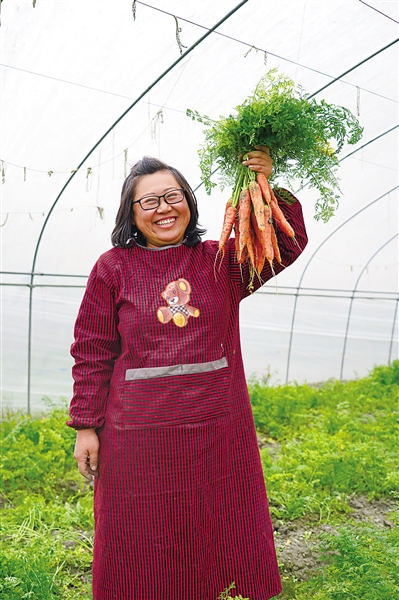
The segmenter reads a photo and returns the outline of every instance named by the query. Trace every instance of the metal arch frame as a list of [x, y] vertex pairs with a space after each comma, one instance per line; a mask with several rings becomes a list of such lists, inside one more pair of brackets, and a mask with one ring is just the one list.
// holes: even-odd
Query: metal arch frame
[[[30, 413], [31, 377], [31, 358], [32, 336], [32, 312], [35, 269], [38, 252], [45, 229], [52, 213], [56, 205], [67, 187], [78, 171], [99, 145], [104, 139], [124, 117], [155, 85], [196, 47], [242, 6], [248, 2], [248, 0], [242, 0], [239, 4], [230, 11], [190, 47], [159, 76], [122, 114], [117, 120], [103, 135], [79, 164], [76, 170], [72, 173], [56, 198], [47, 215], [39, 235], [34, 254], [30, 276], [29, 291], [29, 311], [28, 334], [28, 372], [27, 395], [27, 412]], [[365, 59], [358, 63], [335, 78], [327, 84], [308, 97], [311, 98], [334, 83], [347, 74], [382, 52], [399, 41], [399, 37]]]
[[394, 313], [393, 320], [391, 335], [390, 345], [389, 349], [388, 364], [391, 365], [391, 360], [393, 344], [395, 328], [397, 313], [398, 312], [399, 296], [397, 300], [396, 299], [396, 304]]
[[304, 276], [312, 260], [321, 248], [330, 238], [350, 221], [356, 217], [365, 210], [397, 189], [399, 184], [387, 192], [375, 199], [355, 213], [340, 225], [323, 240], [313, 253], [305, 266], [298, 284], [295, 298], [292, 318], [288, 352], [287, 360], [286, 379], [287, 384], [289, 380], [289, 372], [291, 357], [292, 341], [293, 337], [296, 313], [297, 304], [299, 293]]
[[212, 33], [217, 28], [245, 4], [249, 0], [242, 0], [239, 4], [230, 11], [192, 45], [175, 61], [149, 86], [145, 89], [102, 136], [79, 164], [76, 170], [72, 173], [56, 198], [47, 215], [39, 235], [34, 254], [30, 276], [29, 311], [28, 334], [28, 371], [27, 394], [27, 412], [30, 413], [31, 405], [31, 358], [32, 336], [32, 310], [35, 269], [38, 252], [45, 229], [52, 213], [63, 193], [77, 172], [105, 138], [142, 98], [179, 63]]
[[346, 327], [341, 361], [340, 378], [342, 380], [345, 358], [349, 327], [352, 310], [355, 294], [357, 290], [357, 287], [364, 272], [370, 263], [378, 253], [390, 243], [397, 237], [398, 237], [399, 233], [397, 233], [388, 240], [376, 251], [373, 254], [366, 263], [359, 274], [352, 292], [349, 308]]

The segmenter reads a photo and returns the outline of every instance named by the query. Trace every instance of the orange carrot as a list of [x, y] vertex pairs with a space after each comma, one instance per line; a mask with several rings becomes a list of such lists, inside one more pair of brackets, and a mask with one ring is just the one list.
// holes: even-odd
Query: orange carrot
[[278, 202], [274, 194], [272, 189], [270, 187], [271, 199], [271, 204], [272, 214], [274, 219], [280, 228], [286, 235], [292, 239], [295, 238], [295, 232], [291, 226], [288, 222], [278, 204]]
[[219, 249], [222, 253], [222, 256], [224, 256], [225, 248], [226, 243], [231, 233], [233, 226], [237, 210], [236, 208], [232, 206], [232, 201], [231, 199], [227, 202], [224, 217], [224, 221], [220, 238], [219, 243]]
[[247, 257], [247, 249], [246, 245], [240, 255], [240, 236], [239, 225], [238, 214], [237, 212], [236, 218], [234, 222], [235, 242], [236, 259], [239, 264], [243, 264], [245, 261]]
[[255, 262], [254, 239], [253, 233], [251, 229], [249, 229], [249, 232], [247, 240], [247, 246], [246, 244], [248, 255], [249, 263], [255, 270]]
[[251, 181], [249, 185], [249, 190], [252, 204], [254, 208], [254, 212], [259, 229], [263, 230], [265, 226], [264, 223], [264, 204], [260, 186], [256, 181]]
[[236, 257], [238, 257], [239, 253], [239, 230], [237, 214], [236, 213], [236, 217], [234, 221], [234, 225], [235, 241], [235, 245]]
[[273, 248], [271, 236], [272, 236], [271, 229], [272, 229], [271, 218], [271, 210], [269, 206], [265, 206], [265, 236], [266, 240], [265, 247], [265, 251], [266, 259], [269, 263], [273, 271], [273, 267], [272, 265], [274, 257], [274, 253]]
[[250, 215], [250, 195], [248, 189], [243, 189], [240, 194], [239, 203], [238, 213], [239, 227], [239, 253], [237, 258], [239, 263], [242, 258], [242, 255], [246, 246], [249, 235]]
[[275, 258], [280, 265], [282, 264], [281, 256], [278, 244], [278, 242], [275, 230], [272, 224], [271, 229], [271, 239]]
[[254, 235], [255, 261], [254, 267], [258, 275], [259, 275], [263, 268], [266, 258], [266, 240], [265, 223], [263, 220], [263, 230], [260, 229], [254, 212], [251, 212], [251, 224]]
[[259, 186], [261, 190], [262, 195], [264, 199], [267, 204], [270, 204], [271, 198], [270, 191], [270, 187], [268, 181], [266, 177], [263, 173], [257, 173], [256, 179]]

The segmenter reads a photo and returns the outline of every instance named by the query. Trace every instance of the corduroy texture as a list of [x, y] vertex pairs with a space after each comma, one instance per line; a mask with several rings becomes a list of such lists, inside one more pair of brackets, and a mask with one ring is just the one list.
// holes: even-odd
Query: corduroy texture
[[[233, 238], [221, 263], [217, 254], [217, 242], [206, 241], [191, 248], [184, 245], [155, 250], [134, 246], [128, 249], [114, 248], [100, 257], [91, 274], [75, 327], [75, 340], [71, 350], [76, 362], [73, 372], [75, 381], [69, 425], [77, 428], [96, 427], [100, 440], [99, 478], [95, 482], [95, 540], [93, 570], [93, 597], [97, 600], [214, 600], [232, 581], [236, 581], [237, 593], [255, 600], [267, 600], [281, 591], [264, 481], [241, 355], [239, 335], [239, 302], [248, 295], [248, 266], [236, 264]], [[191, 296], [186, 302], [200, 311], [198, 316], [187, 316], [186, 326], [177, 326], [173, 320], [163, 324], [157, 316], [158, 308], [168, 306], [161, 294], [170, 282], [177, 282], [181, 277], [191, 285]], [[209, 372], [125, 381], [126, 370], [216, 361], [225, 357], [228, 367]], [[295, 230], [297, 244], [278, 231], [283, 265], [289, 266], [308, 243], [299, 202], [290, 206], [282, 202], [281, 207]], [[267, 264], [262, 275], [263, 282], [270, 279], [272, 274]]]

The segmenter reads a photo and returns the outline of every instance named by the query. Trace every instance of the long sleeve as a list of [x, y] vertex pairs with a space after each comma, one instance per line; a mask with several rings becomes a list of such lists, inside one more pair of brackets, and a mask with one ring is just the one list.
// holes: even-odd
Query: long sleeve
[[74, 333], [75, 340], [71, 347], [71, 354], [76, 361], [72, 371], [74, 382], [74, 393], [70, 405], [70, 412], [71, 420], [66, 424], [75, 428], [100, 428], [104, 421], [104, 409], [108, 398], [110, 382], [115, 361], [120, 352], [120, 343], [118, 331], [118, 317], [116, 305], [116, 294], [114, 282], [115, 269], [111, 269], [101, 257], [91, 272], [75, 325]]

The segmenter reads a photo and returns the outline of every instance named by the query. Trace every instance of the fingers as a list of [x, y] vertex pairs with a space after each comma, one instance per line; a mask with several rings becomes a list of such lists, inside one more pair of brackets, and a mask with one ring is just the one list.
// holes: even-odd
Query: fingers
[[264, 145], [256, 145], [255, 148], [257, 150], [259, 150], [269, 155], [270, 153], [270, 151], [268, 147]]
[[92, 480], [94, 476], [98, 476], [98, 458], [99, 442], [98, 437], [94, 429], [88, 429], [84, 430], [79, 430], [77, 433], [74, 456], [77, 461], [80, 473], [87, 479]]
[[92, 480], [93, 478], [98, 476], [98, 453], [92, 453], [92, 454], [79, 458], [78, 463], [78, 469], [83, 476], [87, 479]]
[[255, 150], [248, 153], [247, 158], [242, 164], [246, 166], [250, 169], [254, 171], [263, 173], [268, 179], [272, 173], [272, 160], [269, 154], [269, 149], [265, 146], [255, 146]]
[[92, 480], [94, 476], [98, 476], [98, 474], [97, 470], [93, 470], [90, 466], [90, 464], [89, 459], [86, 460], [78, 461], [78, 469], [81, 474], [87, 479], [91, 481]]

